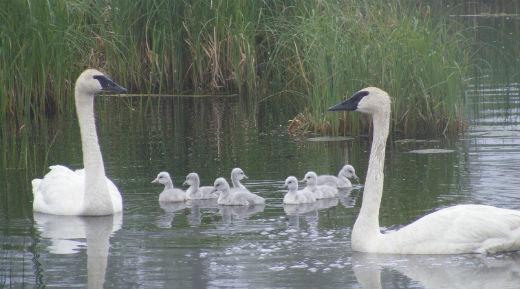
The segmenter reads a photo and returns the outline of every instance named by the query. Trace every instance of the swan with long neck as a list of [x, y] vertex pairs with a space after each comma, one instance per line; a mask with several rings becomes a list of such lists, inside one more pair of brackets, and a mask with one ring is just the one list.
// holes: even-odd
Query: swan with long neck
[[425, 216], [398, 230], [383, 234], [380, 230], [379, 223], [379, 211], [383, 190], [385, 150], [389, 129], [391, 106], [390, 96], [380, 88], [368, 87], [357, 92], [349, 99], [330, 108], [331, 111], [357, 111], [371, 115], [373, 124], [373, 137], [361, 208], [352, 231], [351, 243], [354, 251], [381, 253], [404, 254], [448, 254], [471, 253], [490, 253], [520, 250], [520, 211], [481, 205], [458, 205], [442, 209]]
[[32, 183], [34, 199], [33, 204], [33, 211], [58, 215], [74, 215], [97, 216], [114, 214], [122, 211], [122, 200], [121, 195], [117, 188], [105, 175], [105, 170], [97, 134], [94, 113], [94, 101], [95, 95], [104, 91], [119, 93], [126, 92], [126, 90], [95, 69], [86, 69], [78, 78], [75, 84], [75, 103], [79, 123], [82, 146], [84, 169], [73, 171], [66, 167], [60, 165], [50, 166], [51, 171], [45, 175], [43, 179], [34, 179]]

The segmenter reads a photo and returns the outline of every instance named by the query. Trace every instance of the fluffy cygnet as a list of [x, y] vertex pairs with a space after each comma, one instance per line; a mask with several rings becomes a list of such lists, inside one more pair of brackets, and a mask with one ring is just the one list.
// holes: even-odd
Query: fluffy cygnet
[[186, 200], [186, 194], [183, 190], [175, 188], [174, 187], [172, 180], [168, 172], [160, 172], [157, 176], [151, 183], [159, 183], [164, 185], [164, 190], [160, 193], [159, 198], [159, 202], [182, 202]]

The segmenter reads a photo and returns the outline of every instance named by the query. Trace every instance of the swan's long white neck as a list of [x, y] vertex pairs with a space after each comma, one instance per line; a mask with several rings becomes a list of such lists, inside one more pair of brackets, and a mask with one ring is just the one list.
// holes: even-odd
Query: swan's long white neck
[[85, 172], [84, 215], [108, 215], [113, 213], [113, 207], [105, 178], [105, 171], [97, 135], [94, 114], [94, 95], [87, 95], [76, 89], [75, 94], [75, 101], [81, 136], [84, 168]]
[[384, 166], [386, 142], [389, 131], [389, 111], [382, 111], [373, 115], [373, 138], [369, 162], [362, 203], [359, 215], [354, 225], [352, 233], [352, 241], [353, 249], [360, 250], [359, 246], [370, 246], [370, 240], [381, 235], [379, 225], [379, 212], [383, 189], [384, 177]]

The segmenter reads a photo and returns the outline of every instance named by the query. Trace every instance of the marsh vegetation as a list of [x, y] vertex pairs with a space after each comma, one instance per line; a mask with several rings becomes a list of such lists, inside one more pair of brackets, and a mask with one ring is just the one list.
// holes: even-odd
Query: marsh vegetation
[[[440, 134], [458, 131], [464, 123], [462, 103], [464, 80], [471, 65], [468, 41], [455, 21], [449, 17], [445, 8], [407, 1], [384, 3], [377, 1], [214, 1], [138, 0], [90, 1], [66, 0], [38, 2], [7, 0], [0, 3], [0, 74], [0, 118], [20, 126], [33, 122], [40, 122], [53, 113], [71, 109], [72, 80], [86, 67], [102, 68], [136, 93], [177, 94], [184, 93], [238, 93], [251, 104], [266, 103], [273, 104], [270, 110], [285, 110], [289, 119], [297, 115], [304, 131], [339, 134], [358, 131], [366, 123], [354, 116], [338, 116], [325, 113], [327, 107], [364, 86], [382, 86], [394, 97], [393, 130], [412, 135], [418, 131]], [[149, 99], [144, 97], [139, 101], [146, 103]]]

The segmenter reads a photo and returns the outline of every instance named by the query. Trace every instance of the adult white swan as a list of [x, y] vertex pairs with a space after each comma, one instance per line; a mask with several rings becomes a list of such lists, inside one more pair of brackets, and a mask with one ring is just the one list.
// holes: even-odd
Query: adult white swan
[[352, 231], [352, 249], [356, 251], [382, 253], [413, 254], [447, 254], [470, 253], [492, 253], [496, 252], [520, 250], [520, 211], [505, 209], [482, 205], [459, 205], [439, 210], [423, 217], [399, 230], [382, 234], [379, 227], [379, 210], [383, 189], [385, 149], [389, 128], [391, 105], [390, 98], [386, 92], [374, 87], [368, 87], [357, 92], [349, 99], [330, 108], [331, 111], [348, 110], [371, 114], [373, 123], [373, 138], [361, 209]]
[[51, 171], [45, 175], [43, 179], [34, 179], [32, 183], [34, 199], [33, 204], [33, 211], [58, 215], [88, 215], [92, 216], [109, 215], [122, 211], [122, 200], [121, 195], [117, 188], [105, 175], [105, 171], [97, 135], [94, 114], [94, 95], [103, 91], [110, 91], [118, 93], [126, 92], [126, 90], [111, 80], [102, 73], [93, 69], [87, 69], [78, 78], [75, 85], [75, 101], [81, 136], [83, 156], [84, 169], [73, 171], [66, 167], [60, 165], [50, 166]]

